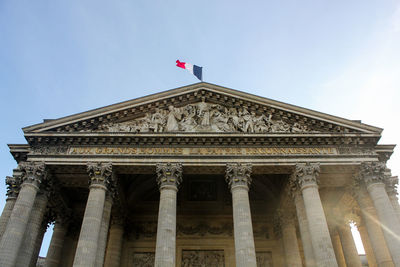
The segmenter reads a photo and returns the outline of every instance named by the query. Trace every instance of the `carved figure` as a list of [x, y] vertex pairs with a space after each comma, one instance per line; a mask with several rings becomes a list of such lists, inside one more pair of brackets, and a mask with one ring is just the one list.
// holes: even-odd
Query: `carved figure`
[[179, 108], [170, 105], [167, 110], [155, 109], [154, 113], [148, 113], [143, 117], [130, 121], [118, 123], [109, 122], [100, 126], [99, 129], [114, 132], [175, 132], [179, 131], [188, 132], [233, 132], [256, 133], [289, 133], [312, 132], [308, 127], [297, 122], [291, 124], [282, 120], [272, 120], [272, 114], [258, 114], [254, 111], [250, 111], [246, 108], [242, 108], [232, 107], [228, 108], [218, 104], [205, 103], [204, 99], [196, 104], [189, 104], [183, 107]]
[[177, 120], [181, 120], [182, 115], [180, 109], [178, 108], [176, 108], [171, 105], [171, 106], [168, 107], [169, 111], [166, 128], [166, 131], [170, 132], [173, 131], [179, 131], [179, 127], [178, 122]]

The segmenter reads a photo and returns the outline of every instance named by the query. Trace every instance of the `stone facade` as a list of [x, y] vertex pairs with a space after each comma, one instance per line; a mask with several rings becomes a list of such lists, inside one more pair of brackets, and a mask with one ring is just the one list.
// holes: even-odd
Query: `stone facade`
[[18, 167], [6, 181], [8, 187], [6, 204], [0, 218], [0, 266], [35, 266], [44, 231], [49, 223], [54, 223], [54, 231], [47, 257], [39, 262], [41, 266], [129, 267], [166, 266], [256, 267], [288, 266], [361, 266], [350, 232], [349, 221], [356, 221], [365, 247], [369, 266], [400, 266], [400, 241], [393, 236], [400, 235], [400, 210], [395, 192], [398, 181], [385, 166], [395, 146], [378, 144], [382, 129], [206, 83], [200, 83], [23, 128], [27, 144], [9, 145], [11, 153], [18, 163]]

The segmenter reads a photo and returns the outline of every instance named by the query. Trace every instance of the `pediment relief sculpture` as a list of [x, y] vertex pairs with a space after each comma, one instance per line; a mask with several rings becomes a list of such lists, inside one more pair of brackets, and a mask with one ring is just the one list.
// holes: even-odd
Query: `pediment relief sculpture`
[[290, 123], [280, 120], [275, 120], [272, 114], [258, 114], [243, 107], [226, 107], [219, 104], [207, 103], [203, 101], [202, 102], [191, 104], [181, 107], [175, 107], [171, 105], [167, 109], [156, 109], [154, 112], [146, 114], [144, 117], [129, 121], [117, 123], [108, 123], [99, 126], [98, 130], [110, 132], [134, 132], [138, 133], [159, 132], [231, 132], [254, 133], [291, 133], [318, 132], [310, 129], [306, 126], [296, 122]]

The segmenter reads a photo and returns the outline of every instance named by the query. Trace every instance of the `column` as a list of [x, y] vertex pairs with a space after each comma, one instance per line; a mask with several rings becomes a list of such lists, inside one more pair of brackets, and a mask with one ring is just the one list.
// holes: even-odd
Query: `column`
[[339, 235], [336, 229], [336, 227], [329, 227], [329, 225], [328, 225], [332, 242], [333, 247], [335, 254], [336, 260], [337, 262], [339, 267], [346, 267], [346, 264], [343, 252], [342, 246]]
[[337, 264], [325, 216], [320, 197], [317, 183], [317, 179], [319, 175], [320, 168], [318, 163], [300, 163], [296, 165], [296, 169], [293, 177], [295, 178], [297, 182], [303, 197], [305, 209], [306, 211], [314, 254], [317, 266], [327, 266], [337, 267]]
[[23, 241], [18, 254], [18, 258], [15, 265], [17, 267], [24, 267], [29, 266], [32, 259], [37, 241], [40, 237], [43, 221], [47, 206], [48, 200], [47, 192], [40, 190], [36, 197], [29, 220], [24, 236]]
[[106, 247], [108, 234], [111, 211], [113, 200], [111, 194], [107, 194], [104, 206], [103, 216], [101, 224], [100, 236], [99, 237], [98, 247], [95, 266], [98, 267], [103, 267], [105, 254]]
[[302, 267], [302, 262], [297, 239], [295, 223], [294, 222], [294, 217], [287, 208], [282, 210], [278, 210], [277, 217], [277, 223], [281, 233], [283, 244], [284, 249], [286, 266], [289, 267]]
[[359, 232], [366, 255], [369, 267], [378, 267], [375, 257], [368, 234], [367, 230], [363, 222], [359, 223], [357, 223], [357, 227]]
[[66, 234], [68, 229], [68, 220], [65, 216], [59, 215], [56, 220], [54, 224], [53, 232], [48, 251], [46, 257], [45, 263], [45, 267], [57, 267], [61, 265], [61, 261], [62, 261], [61, 257], [64, 243]]
[[7, 192], [6, 194], [7, 196], [6, 203], [2, 212], [0, 219], [0, 240], [1, 240], [7, 225], [9, 219], [16, 201], [20, 188], [21, 180], [20, 182], [20, 177], [13, 176], [11, 177], [6, 177]]
[[361, 261], [357, 251], [351, 231], [351, 229], [349, 224], [347, 220], [343, 220], [337, 228], [340, 238], [344, 255], [347, 266], [361, 267]]
[[371, 200], [364, 186], [359, 183], [362, 181], [356, 178], [356, 182], [353, 191], [354, 191], [354, 195], [360, 207], [361, 213], [361, 218], [365, 225], [371, 244], [375, 257], [378, 267], [393, 267], [394, 265], [382, 231], [378, 216]]
[[7, 226], [0, 243], [0, 266], [5, 267], [14, 267], [17, 259], [18, 254], [31, 213], [34, 202], [41, 182], [44, 178], [46, 176], [44, 163], [28, 162], [21, 162], [20, 167], [23, 172], [21, 189], [8, 222]]
[[120, 267], [123, 238], [124, 230], [124, 223], [122, 218], [121, 217], [113, 216], [109, 232], [109, 236], [105, 260], [104, 267]]
[[86, 206], [75, 256], [73, 266], [76, 267], [94, 267], [96, 259], [102, 219], [107, 188], [111, 182], [112, 167], [112, 163], [88, 163], [87, 168], [90, 178], [89, 194]]
[[295, 204], [301, 238], [302, 242], [305, 261], [306, 267], [315, 267], [316, 265], [314, 254], [312, 246], [311, 238], [308, 225], [308, 222], [305, 210], [304, 203], [302, 196], [298, 190], [296, 190], [296, 186], [292, 182], [294, 180], [291, 180], [291, 188], [295, 190], [291, 190], [293, 199]]
[[156, 242], [155, 261], [155, 267], [175, 267], [176, 263], [176, 215], [177, 193], [179, 184], [182, 182], [182, 165], [179, 163], [160, 163], [156, 165], [157, 181], [159, 186], [160, 194], [160, 198]]
[[48, 222], [45, 218], [45, 221], [43, 221], [39, 231], [39, 233], [35, 243], [32, 255], [30, 261], [29, 267], [36, 267], [39, 255], [43, 240], [45, 232], [46, 232], [48, 226]]
[[231, 163], [233, 164], [227, 164], [226, 171], [226, 180], [230, 188], [232, 195], [233, 216], [235, 248], [236, 266], [239, 267], [256, 267], [256, 260], [254, 240], [253, 234], [251, 214], [248, 191], [251, 183], [251, 174], [252, 168], [251, 164]]
[[393, 262], [395, 266], [400, 266], [400, 225], [392, 204], [390, 201], [385, 189], [385, 184], [383, 183], [384, 177], [384, 172], [386, 168], [384, 162], [365, 162], [361, 164], [361, 174], [373, 203], [376, 211], [378, 215], [386, 242], [388, 248], [392, 257]]
[[388, 195], [394, 209], [400, 224], [400, 207], [397, 195], [396, 187], [398, 184], [398, 176], [392, 176], [390, 175], [385, 177], [385, 181], [386, 189]]

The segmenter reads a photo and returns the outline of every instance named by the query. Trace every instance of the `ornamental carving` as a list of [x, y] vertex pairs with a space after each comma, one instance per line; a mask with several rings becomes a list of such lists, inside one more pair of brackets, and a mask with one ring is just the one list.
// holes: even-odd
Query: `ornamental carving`
[[282, 120], [274, 120], [272, 115], [258, 114], [254, 111], [250, 111], [245, 107], [227, 107], [217, 104], [207, 103], [203, 100], [202, 102], [191, 104], [181, 107], [176, 107], [169, 105], [168, 110], [156, 108], [153, 113], [148, 113], [143, 117], [130, 121], [118, 123], [112, 122], [100, 125], [97, 130], [113, 132], [130, 132], [141, 133], [154, 132], [158, 133], [163, 132], [233, 132], [256, 133], [293, 133], [318, 132], [310, 129], [305, 125], [298, 122], [288, 123]]
[[20, 188], [21, 182], [21, 178], [17, 176], [11, 176], [13, 177], [7, 176], [6, 178], [7, 192], [6, 194], [8, 198], [16, 198], [18, 195]]
[[360, 168], [360, 178], [362, 178], [367, 186], [374, 183], [383, 183], [384, 181], [384, 176], [386, 169], [386, 164], [383, 162], [362, 162]]
[[231, 189], [236, 186], [240, 185], [245, 186], [250, 186], [252, 179], [251, 180], [252, 165], [249, 163], [244, 164], [240, 163], [230, 163], [226, 165], [226, 181]]
[[152, 267], [154, 266], [155, 258], [155, 253], [153, 252], [135, 252], [133, 253], [132, 262], [132, 266], [139, 267]]
[[178, 187], [182, 181], [182, 172], [183, 168], [181, 163], [158, 163], [156, 166], [157, 182], [159, 186], [160, 190], [163, 187], [168, 185]]
[[207, 223], [202, 222], [196, 225], [186, 225], [178, 224], [177, 227], [177, 235], [180, 236], [196, 236], [217, 235], [232, 236], [233, 234], [233, 225], [230, 223], [226, 223], [219, 226], [212, 226], [207, 224]]
[[47, 175], [46, 167], [44, 162], [20, 162], [19, 166], [22, 172], [22, 180], [25, 184], [25, 182], [31, 183], [37, 186], [39, 186], [46, 177]]
[[212, 267], [224, 267], [225, 265], [224, 252], [223, 250], [182, 250], [182, 262], [181, 266], [184, 267], [205, 267], [203, 266]]
[[299, 187], [302, 188], [305, 186], [310, 185], [317, 185], [320, 171], [320, 164], [318, 163], [298, 163], [300, 164], [296, 164], [295, 172], [294, 172], [293, 176], [298, 184]]
[[87, 162], [87, 171], [89, 175], [90, 179], [89, 181], [90, 185], [98, 184], [103, 185], [109, 188], [112, 186], [111, 175], [112, 177], [112, 163], [93, 162], [89, 162], [88, 164]]
[[272, 259], [272, 253], [270, 252], [256, 252], [257, 267], [271, 267], [273, 266]]
[[397, 192], [396, 188], [398, 185], [399, 181], [398, 176], [394, 176], [388, 175], [386, 176], [385, 177], [384, 181], [386, 188], [386, 190], [389, 196], [397, 196]]

